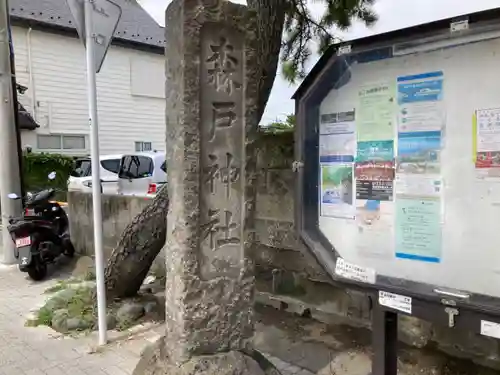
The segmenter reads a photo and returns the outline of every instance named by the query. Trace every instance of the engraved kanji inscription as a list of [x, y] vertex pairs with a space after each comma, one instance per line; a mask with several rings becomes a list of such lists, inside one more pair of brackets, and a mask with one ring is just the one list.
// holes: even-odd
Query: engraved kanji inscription
[[205, 178], [205, 182], [208, 184], [210, 193], [215, 193], [216, 182], [221, 182], [225, 189], [226, 198], [230, 198], [231, 192], [231, 185], [239, 179], [240, 175], [240, 168], [234, 165], [234, 159], [233, 155], [229, 153], [225, 153], [224, 160], [220, 160], [216, 155], [210, 154], [208, 156], [210, 163]]
[[240, 238], [235, 233], [240, 225], [233, 221], [233, 213], [227, 210], [209, 209], [208, 212], [208, 221], [202, 228], [203, 240], [209, 239], [210, 250], [214, 251], [226, 245], [236, 245], [240, 244]]
[[215, 138], [217, 128], [218, 129], [228, 129], [232, 127], [236, 120], [235, 103], [233, 102], [213, 102], [212, 105], [212, 120], [210, 124], [209, 136], [208, 140], [212, 142]]
[[218, 44], [210, 44], [209, 46], [211, 54], [206, 61], [209, 65], [208, 72], [208, 83], [216, 88], [217, 91], [224, 91], [231, 96], [235, 89], [241, 89], [242, 85], [241, 82], [237, 82], [233, 76], [236, 72], [236, 69], [240, 63], [237, 58], [233, 55], [234, 47], [226, 38], [221, 36], [219, 40]]

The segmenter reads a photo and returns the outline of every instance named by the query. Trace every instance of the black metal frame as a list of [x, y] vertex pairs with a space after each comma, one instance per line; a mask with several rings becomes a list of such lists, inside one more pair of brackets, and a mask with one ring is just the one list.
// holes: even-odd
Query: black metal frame
[[[450, 23], [458, 19], [453, 18], [383, 34], [333, 46], [320, 60], [293, 97], [296, 101], [297, 127], [295, 137], [298, 181], [296, 195], [296, 228], [301, 239], [336, 283], [366, 292], [371, 296], [373, 303], [373, 333], [377, 343], [373, 365], [373, 375], [396, 375], [397, 314], [401, 313], [379, 305], [377, 293], [381, 290], [412, 297], [412, 316], [442, 324], [479, 333], [482, 319], [500, 324], [500, 298], [466, 292], [465, 296], [439, 293], [435, 291], [438, 286], [378, 275], [375, 284], [367, 284], [335, 276], [335, 263], [338, 255], [334, 248], [319, 229], [319, 210], [318, 193], [319, 171], [319, 107], [322, 101], [331, 90], [344, 84], [341, 80], [348, 74], [348, 66], [353, 62], [361, 63], [393, 57], [393, 45], [402, 43], [411, 45], [411, 40], [450, 34]], [[483, 28], [500, 28], [500, 8], [463, 16], [469, 23], [469, 29], [464, 34]], [[339, 54], [348, 44], [350, 49], [349, 54]], [[450, 309], [457, 314], [453, 318], [453, 324], [450, 323]]]

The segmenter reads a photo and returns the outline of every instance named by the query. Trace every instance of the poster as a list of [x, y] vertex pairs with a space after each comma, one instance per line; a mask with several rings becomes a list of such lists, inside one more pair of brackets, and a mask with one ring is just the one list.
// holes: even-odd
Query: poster
[[386, 83], [365, 85], [359, 92], [359, 100], [357, 110], [357, 140], [361, 142], [366, 141], [372, 141], [393, 139], [395, 131], [395, 105], [396, 105], [394, 84]]
[[354, 196], [354, 188], [353, 167], [352, 163], [329, 163], [321, 165], [321, 187], [320, 191], [321, 207], [321, 216], [354, 219], [355, 215]]
[[443, 72], [438, 71], [427, 73], [398, 77], [398, 123], [397, 172], [411, 174], [440, 174], [440, 159], [442, 143], [442, 131], [445, 125], [445, 113], [442, 101], [444, 79]]
[[354, 119], [354, 111], [344, 112], [325, 114], [321, 115], [319, 140], [320, 146], [320, 162], [353, 162], [356, 149], [355, 124]]
[[393, 181], [376, 181], [356, 180], [356, 200], [367, 200], [388, 201], [392, 201], [393, 197]]
[[440, 174], [441, 135], [441, 131], [431, 131], [427, 132], [410, 132], [398, 134], [398, 146], [397, 150], [398, 154], [397, 172], [402, 173], [425, 174]]
[[372, 141], [358, 142], [357, 147], [357, 155], [356, 160], [357, 162], [376, 161], [393, 161], [394, 157], [394, 140], [387, 140], [385, 141]]
[[396, 201], [395, 242], [397, 258], [414, 260], [435, 263], [439, 263], [441, 259], [441, 205], [439, 199], [431, 198], [407, 197], [399, 197]]
[[476, 113], [476, 127], [475, 142], [476, 140], [475, 150], [476, 154], [475, 159], [476, 168], [500, 168], [500, 108], [496, 108], [494, 109], [490, 109], [478, 110]]
[[357, 199], [356, 204], [356, 221], [358, 232], [356, 239], [356, 244], [357, 252], [364, 257], [381, 258], [393, 258], [394, 254], [394, 249], [390, 246], [394, 237], [394, 225], [393, 202], [371, 199], [365, 200]]
[[440, 71], [414, 75], [398, 77], [398, 132], [414, 132], [439, 131], [444, 127], [445, 121], [445, 113], [442, 100], [443, 94], [443, 72]]
[[443, 186], [442, 180], [439, 176], [427, 175], [403, 174], [397, 174], [395, 180], [395, 193], [398, 195], [417, 196], [421, 196], [439, 198], [441, 197]]
[[355, 168], [355, 173], [356, 179], [362, 180], [377, 181], [392, 181], [394, 178], [394, 165], [393, 161], [368, 161], [356, 163]]

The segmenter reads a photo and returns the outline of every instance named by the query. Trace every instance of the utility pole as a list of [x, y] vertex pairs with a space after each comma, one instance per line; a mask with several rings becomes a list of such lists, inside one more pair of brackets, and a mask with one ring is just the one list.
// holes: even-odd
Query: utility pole
[[[23, 156], [21, 134], [20, 124], [19, 117], [19, 108], [16, 73], [15, 66], [15, 57], [13, 41], [12, 32], [10, 21], [10, 16], [8, 16], [9, 45], [10, 51], [11, 76], [13, 96], [14, 112], [14, 117], [16, 133], [17, 153], [18, 158], [19, 162], [19, 178], [20, 182], [21, 202], [21, 208], [24, 209], [25, 198], [26, 194], [23, 172]], [[36, 103], [32, 103], [32, 110], [34, 110]], [[8, 9], [8, 0], [7, 1], [7, 11]], [[33, 86], [30, 90], [34, 90]]]
[[14, 264], [16, 261], [14, 254], [14, 244], [7, 230], [8, 221], [11, 216], [19, 216], [22, 211], [22, 207], [21, 200], [13, 200], [8, 198], [8, 193], [15, 193], [21, 196], [20, 171], [15, 120], [15, 106], [12, 79], [9, 27], [9, 19], [8, 4], [7, 0], [0, 0], [0, 148], [1, 152], [0, 163], [0, 199], [2, 222], [3, 256], [2, 263], [7, 264]]

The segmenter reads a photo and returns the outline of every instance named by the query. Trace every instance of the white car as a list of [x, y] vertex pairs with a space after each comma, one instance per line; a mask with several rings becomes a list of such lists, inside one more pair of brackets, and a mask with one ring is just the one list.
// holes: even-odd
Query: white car
[[121, 159], [120, 168], [118, 175], [118, 194], [149, 197], [154, 197], [161, 186], [167, 183], [166, 155], [165, 152], [156, 152], [138, 152], [130, 154], [124, 154]]
[[[101, 190], [103, 194], [117, 194], [118, 190], [118, 173], [122, 156], [121, 154], [119, 155], [104, 155], [100, 157], [100, 168]], [[81, 158], [76, 160], [75, 168], [71, 173], [68, 182], [68, 191], [92, 192], [92, 183], [91, 158]]]

